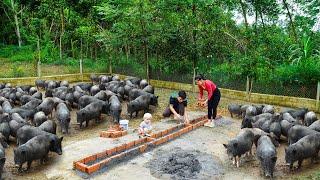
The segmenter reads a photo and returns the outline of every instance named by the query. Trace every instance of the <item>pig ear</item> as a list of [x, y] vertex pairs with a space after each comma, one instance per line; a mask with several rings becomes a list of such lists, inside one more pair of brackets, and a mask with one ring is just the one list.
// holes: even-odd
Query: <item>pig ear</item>
[[63, 138], [62, 136], [60, 139], [60, 142], [62, 142]]
[[235, 149], [238, 145], [238, 143], [235, 143], [233, 145]]
[[277, 161], [277, 157], [272, 157], [272, 161], [275, 162]]
[[225, 144], [222, 145], [226, 148], [227, 148], [229, 147]]

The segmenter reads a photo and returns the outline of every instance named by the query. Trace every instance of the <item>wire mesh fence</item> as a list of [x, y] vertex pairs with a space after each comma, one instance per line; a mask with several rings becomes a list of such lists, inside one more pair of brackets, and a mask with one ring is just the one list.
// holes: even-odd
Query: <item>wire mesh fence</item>
[[[317, 95], [317, 84], [312, 84], [269, 82], [262, 82], [254, 80], [253, 81], [251, 92], [254, 93], [270, 94], [315, 99]], [[173, 65], [171, 64], [167, 64], [168, 67], [165, 71], [163, 65], [161, 67], [156, 65], [149, 66], [149, 77], [150, 79], [193, 84], [193, 72], [192, 68], [185, 70], [171, 70]], [[1, 70], [0, 77], [4, 78], [17, 77], [24, 77], [37, 76], [37, 64], [32, 62], [18, 62], [12, 63], [5, 61], [0, 61], [0, 68]], [[118, 58], [111, 61], [111, 68], [113, 73], [139, 77], [142, 78], [147, 78], [146, 67], [143, 61], [136, 60], [134, 63], [131, 60]], [[215, 71], [209, 71], [204, 74], [206, 78], [213, 81], [218, 87], [235, 90], [246, 91], [247, 87], [247, 77], [232, 77], [228, 74]], [[80, 60], [70, 59], [63, 60], [45, 64], [41, 63], [41, 76], [54, 75], [71, 74], [80, 73]], [[99, 58], [95, 60], [89, 59], [82, 59], [82, 73], [110, 73], [110, 61], [106, 58]]]

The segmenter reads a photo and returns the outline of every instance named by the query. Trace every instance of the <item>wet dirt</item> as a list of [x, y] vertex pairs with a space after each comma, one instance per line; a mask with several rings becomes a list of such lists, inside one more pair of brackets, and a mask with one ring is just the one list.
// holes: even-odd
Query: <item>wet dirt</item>
[[[221, 168], [222, 172], [207, 179], [264, 179], [260, 175], [260, 170], [259, 163], [254, 156], [246, 158], [241, 158], [241, 163], [240, 168], [234, 167], [226, 154], [225, 149], [222, 144], [236, 136], [240, 129], [241, 120], [237, 119], [231, 119], [227, 109], [228, 103], [234, 103], [245, 104], [246, 102], [222, 98], [221, 99], [217, 113], [225, 117], [217, 121], [218, 125], [214, 128], [202, 127], [190, 132], [149, 152], [142, 154], [135, 158], [121, 163], [115, 167], [108, 168], [93, 176], [82, 175], [72, 169], [73, 162], [87, 156], [138, 138], [136, 130], [142, 119], [143, 113], [141, 112], [138, 117], [130, 120], [129, 127], [130, 127], [129, 134], [123, 137], [115, 139], [99, 138], [99, 132], [103, 130], [107, 130], [112, 123], [111, 117], [104, 115], [103, 119], [100, 123], [90, 122], [89, 126], [80, 129], [78, 124], [76, 123], [75, 114], [77, 110], [73, 110], [71, 114], [71, 126], [68, 135], [64, 135], [63, 144], [63, 155], [59, 156], [50, 152], [48, 161], [43, 166], [38, 162], [33, 162], [31, 169], [27, 172], [19, 173], [13, 162], [13, 149], [16, 147], [15, 142], [9, 143], [10, 147], [6, 149], [6, 161], [3, 175], [3, 179], [30, 179], [34, 180], [51, 179], [57, 180], [64, 179], [81, 179], [85, 178], [94, 179], [149, 179], [159, 179], [146, 165], [153, 159], [159, 157], [159, 153], [167, 156], [172, 153], [172, 149], [181, 148], [181, 151], [192, 152], [198, 152], [206, 155]], [[285, 164], [284, 155], [284, 148], [287, 146], [285, 141], [277, 148], [278, 158], [275, 173], [275, 179], [287, 179], [298, 178], [301, 176], [307, 176], [317, 171], [320, 166], [320, 164], [311, 164], [310, 161], [305, 161], [300, 171], [289, 172]], [[162, 119], [162, 111], [167, 107], [170, 94], [174, 91], [165, 89], [156, 89], [156, 93], [159, 97], [159, 106], [151, 108], [151, 112], [153, 115], [153, 121], [154, 131], [159, 131], [174, 125], [178, 123], [170, 118]], [[188, 93], [188, 110], [193, 117], [205, 115], [206, 109], [196, 106], [196, 101], [197, 95], [194, 93]], [[126, 105], [123, 104], [122, 119], [128, 119], [126, 112]], [[58, 125], [58, 136], [62, 136]], [[200, 163], [201, 159], [196, 156]], [[166, 179], [162, 176], [160, 179]]]

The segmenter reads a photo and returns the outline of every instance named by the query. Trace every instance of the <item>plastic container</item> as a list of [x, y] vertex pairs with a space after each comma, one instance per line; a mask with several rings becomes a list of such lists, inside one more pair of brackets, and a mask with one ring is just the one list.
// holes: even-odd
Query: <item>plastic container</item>
[[128, 130], [129, 128], [128, 123], [129, 125], [129, 120], [120, 120], [119, 123], [121, 128], [125, 129], [123, 130]]

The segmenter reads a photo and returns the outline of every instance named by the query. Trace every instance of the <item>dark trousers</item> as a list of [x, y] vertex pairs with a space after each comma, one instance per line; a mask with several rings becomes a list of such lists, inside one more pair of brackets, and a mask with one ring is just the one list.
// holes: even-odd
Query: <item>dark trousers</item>
[[208, 117], [209, 121], [211, 119], [215, 119], [217, 114], [217, 107], [219, 103], [221, 95], [219, 90], [217, 87], [213, 94], [211, 98], [208, 101]]
[[[185, 107], [183, 103], [180, 103], [178, 107], [174, 107], [175, 110], [179, 115], [184, 116], [184, 113]], [[168, 106], [163, 113], [163, 117], [169, 117], [173, 114]]]

